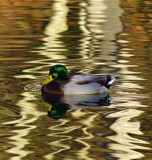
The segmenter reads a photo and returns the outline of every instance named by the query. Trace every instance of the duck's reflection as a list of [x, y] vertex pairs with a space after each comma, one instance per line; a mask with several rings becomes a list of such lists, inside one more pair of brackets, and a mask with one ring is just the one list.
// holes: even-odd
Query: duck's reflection
[[58, 95], [46, 93], [42, 92], [43, 105], [45, 106], [48, 112], [48, 116], [54, 119], [58, 119], [63, 118], [68, 110], [73, 110], [82, 109], [95, 106], [107, 106], [111, 104], [112, 102], [112, 100], [110, 96], [106, 94], [101, 94], [83, 95]]
[[57, 103], [53, 104], [53, 105], [44, 101], [43, 100], [43, 104], [46, 108], [48, 112], [48, 116], [51, 118], [55, 119], [59, 119], [64, 117], [66, 113], [69, 109], [69, 105], [65, 103]]

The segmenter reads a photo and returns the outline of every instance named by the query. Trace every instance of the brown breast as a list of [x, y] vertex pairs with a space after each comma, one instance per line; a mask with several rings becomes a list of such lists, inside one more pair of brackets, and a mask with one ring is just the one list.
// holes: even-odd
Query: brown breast
[[64, 93], [62, 89], [62, 84], [54, 81], [51, 82], [47, 84], [42, 87], [42, 92], [44, 92], [56, 94], [64, 94]]

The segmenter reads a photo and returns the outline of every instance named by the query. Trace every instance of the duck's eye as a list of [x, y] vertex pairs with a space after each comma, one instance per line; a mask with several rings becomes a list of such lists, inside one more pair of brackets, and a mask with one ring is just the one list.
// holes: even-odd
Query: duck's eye
[[58, 77], [58, 73], [56, 72], [55, 71], [52, 75], [52, 78], [55, 79]]
[[53, 75], [52, 73], [52, 78], [55, 79], [54, 73]]

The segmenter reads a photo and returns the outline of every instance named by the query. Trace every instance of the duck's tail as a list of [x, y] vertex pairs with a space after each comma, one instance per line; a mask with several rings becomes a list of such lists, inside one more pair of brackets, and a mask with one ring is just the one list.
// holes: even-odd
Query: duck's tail
[[105, 86], [108, 90], [112, 84], [115, 80], [115, 77], [109, 76], [108, 74], [107, 78], [107, 82]]

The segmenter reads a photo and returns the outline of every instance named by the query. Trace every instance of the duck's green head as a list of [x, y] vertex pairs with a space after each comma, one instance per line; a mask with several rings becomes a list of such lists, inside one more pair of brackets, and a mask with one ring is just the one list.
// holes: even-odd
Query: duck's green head
[[66, 68], [62, 65], [56, 65], [52, 67], [51, 66], [49, 73], [49, 77], [45, 80], [44, 81], [42, 84], [43, 85], [45, 85], [54, 80], [55, 81], [60, 82], [64, 82], [68, 80], [70, 75], [69, 74], [69, 73]]

